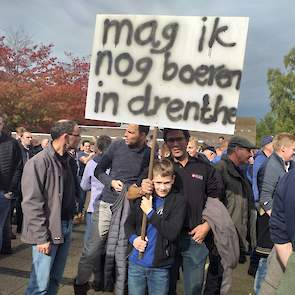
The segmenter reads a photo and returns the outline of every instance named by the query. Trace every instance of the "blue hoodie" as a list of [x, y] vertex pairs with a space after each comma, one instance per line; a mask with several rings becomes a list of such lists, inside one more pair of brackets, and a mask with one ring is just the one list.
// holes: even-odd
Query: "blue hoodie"
[[259, 202], [259, 192], [257, 184], [257, 178], [258, 172], [264, 162], [266, 161], [267, 157], [264, 152], [260, 150], [261, 151], [258, 151], [255, 157], [254, 163], [253, 166], [253, 172], [252, 183], [252, 187], [254, 199], [255, 202]]

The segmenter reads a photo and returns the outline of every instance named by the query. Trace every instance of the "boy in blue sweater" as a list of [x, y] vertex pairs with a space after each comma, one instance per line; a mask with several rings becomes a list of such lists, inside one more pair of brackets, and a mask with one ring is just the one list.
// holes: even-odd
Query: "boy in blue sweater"
[[[131, 205], [131, 210], [125, 225], [125, 230], [130, 243], [133, 247], [132, 251], [129, 257], [128, 278], [128, 295], [145, 295], [148, 288], [148, 294], [159, 295], [163, 295], [168, 294], [169, 286], [169, 268], [171, 267], [176, 248], [176, 239], [180, 232], [183, 224], [186, 208], [185, 202], [182, 195], [177, 192], [173, 187], [175, 177], [174, 173], [173, 164], [167, 159], [155, 161], [153, 169], [153, 177], [154, 191], [153, 196], [148, 199], [144, 197], [134, 200]], [[147, 215], [148, 223], [145, 240], [141, 240], [140, 233], [143, 214]], [[143, 259], [138, 259], [139, 252], [144, 252]]]

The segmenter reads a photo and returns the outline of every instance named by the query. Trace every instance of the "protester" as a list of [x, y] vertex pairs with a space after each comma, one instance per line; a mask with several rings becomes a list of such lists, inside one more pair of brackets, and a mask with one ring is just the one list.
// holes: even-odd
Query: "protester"
[[161, 159], [170, 157], [170, 153], [169, 148], [168, 148], [166, 143], [163, 143], [159, 151], [159, 159]]
[[295, 201], [294, 197], [295, 185], [295, 169], [293, 169], [281, 178], [278, 184], [274, 197], [270, 221], [270, 226], [271, 238], [274, 243], [278, 258], [283, 266], [284, 272], [282, 279], [276, 292], [279, 295], [294, 295], [295, 283], [294, 277], [295, 273], [295, 255], [294, 251], [295, 239]]
[[263, 164], [266, 160], [273, 152], [273, 136], [266, 136], [262, 138], [261, 143], [261, 148], [256, 154], [254, 160], [253, 168], [252, 185], [253, 194], [255, 202], [256, 203], [260, 202], [259, 201], [259, 193], [257, 183], [257, 178], [258, 172]]
[[235, 136], [230, 139], [227, 150], [227, 155], [224, 155], [215, 167], [220, 174], [224, 189], [224, 198], [226, 206], [235, 225], [239, 236], [240, 248], [241, 253], [240, 256], [240, 263], [246, 263], [246, 258], [245, 254], [248, 249], [247, 236], [248, 215], [249, 209], [248, 207], [252, 192], [251, 187], [247, 179], [243, 174], [239, 167], [241, 165], [247, 163], [252, 154], [250, 150], [256, 147], [246, 139], [246, 138]]
[[[32, 133], [28, 131], [25, 129], [20, 129], [23, 127], [19, 127], [19, 128], [22, 132], [19, 138], [20, 146], [22, 154], [23, 166], [25, 166], [26, 162], [31, 158], [34, 156], [34, 152], [32, 144]], [[21, 205], [22, 199], [22, 195], [20, 186], [19, 185], [19, 189], [16, 195], [15, 201], [14, 205], [13, 210], [15, 209], [15, 218], [17, 227], [16, 231], [17, 233], [21, 233], [22, 229], [23, 218], [23, 214]]]
[[[172, 129], [164, 129], [164, 140], [170, 150], [176, 175], [175, 185], [183, 190], [184, 195], [187, 206], [187, 210], [184, 225], [179, 240], [179, 249], [175, 258], [176, 260], [171, 269], [170, 274], [170, 283], [169, 294], [176, 294], [176, 287], [179, 269], [182, 261], [185, 295], [196, 294], [201, 294], [203, 287], [205, 262], [208, 254], [208, 250], [204, 241], [210, 229], [209, 223], [202, 219], [202, 213], [207, 201], [209, 197], [215, 198], [218, 197], [218, 186], [214, 168], [209, 164], [195, 157], [190, 157], [187, 152], [187, 146], [189, 139], [189, 132], [186, 130]], [[141, 186], [136, 189], [132, 187], [133, 191], [129, 190], [131, 198], [140, 196], [144, 194], [151, 194], [153, 190], [153, 185], [152, 181], [148, 179], [144, 179], [141, 184]]]
[[26, 130], [24, 127], [20, 126], [21, 127], [17, 127], [15, 130], [16, 134], [15, 135], [15, 139], [19, 141], [20, 143], [20, 138], [21, 138], [23, 134]]
[[[11, 235], [10, 219], [11, 201], [14, 196], [18, 191], [23, 166], [22, 161], [22, 156], [20, 148], [18, 142], [10, 136], [4, 132], [5, 120], [5, 114], [0, 114], [0, 250], [2, 249], [3, 243], [3, 236], [5, 236], [4, 244], [6, 245], [6, 250], [11, 250], [11, 246], [10, 233]], [[4, 226], [5, 228], [5, 234], [4, 231]]]
[[48, 138], [44, 138], [43, 140], [42, 138], [41, 145], [42, 149], [44, 149], [48, 147], [49, 143], [49, 139]]
[[197, 154], [199, 150], [199, 146], [198, 141], [196, 137], [190, 137], [189, 141], [187, 145], [187, 151], [190, 156], [193, 157], [197, 156]]
[[111, 143], [111, 137], [104, 135], [102, 135], [97, 138], [95, 146], [95, 155], [93, 159], [92, 159], [86, 164], [80, 185], [83, 191], [91, 191], [91, 195], [87, 210], [85, 236], [85, 240], [88, 240], [89, 236], [90, 226], [92, 222], [92, 213], [94, 212], [94, 208], [96, 200], [98, 200], [101, 195], [104, 185], [100, 182], [98, 180], [94, 175], [94, 171], [103, 154], [107, 149]]
[[206, 160], [210, 162], [210, 163], [213, 162], [213, 161], [217, 155], [215, 148], [212, 146], [207, 146], [207, 145], [203, 147], [201, 152], [198, 154], [200, 157], [206, 161]]
[[229, 142], [228, 140], [222, 139], [224, 140], [220, 141], [221, 143], [216, 146], [215, 151], [216, 149], [216, 154], [217, 154], [213, 161], [211, 162], [216, 163], [217, 163], [223, 158], [221, 157], [227, 154], [227, 149]]
[[[129, 215], [125, 224], [125, 230], [130, 243], [134, 248], [129, 256], [128, 279], [128, 295], [145, 295], [148, 289], [148, 294], [163, 295], [168, 294], [169, 288], [169, 269], [173, 263], [176, 246], [176, 239], [181, 230], [185, 215], [186, 205], [182, 195], [172, 188], [175, 178], [173, 164], [167, 159], [155, 161], [153, 168], [153, 177], [154, 193], [148, 200], [145, 196], [141, 199], [136, 199], [132, 205]], [[143, 214], [147, 214], [148, 222], [145, 241], [141, 239], [141, 227]], [[139, 258], [139, 253], [144, 253], [142, 259]]]
[[32, 150], [32, 142], [33, 136], [32, 138], [32, 133], [26, 130], [25, 130], [20, 138], [20, 144], [22, 152], [23, 162], [24, 165], [33, 155]]
[[[136, 182], [144, 169], [148, 166], [150, 150], [146, 144], [146, 137], [149, 131], [149, 127], [133, 124], [129, 124], [125, 132], [125, 140], [117, 140], [112, 143], [109, 148], [103, 155], [95, 170], [94, 174], [104, 186], [101, 196], [95, 207], [93, 215], [93, 219], [97, 220], [98, 226], [91, 226], [91, 236], [96, 238], [88, 240], [84, 248], [79, 262], [77, 274], [74, 285], [74, 291], [76, 295], [80, 295], [87, 294], [89, 287], [89, 280], [91, 276], [96, 258], [106, 252], [105, 245], [108, 244], [107, 237], [110, 239], [113, 235], [118, 235], [113, 238], [113, 241], [118, 242], [123, 241], [125, 238], [119, 239], [119, 235], [125, 231], [118, 226], [124, 223], [128, 215], [128, 210], [124, 201], [126, 192], [129, 186]], [[121, 256], [115, 256], [115, 252], [110, 255], [105, 255], [113, 259], [120, 268], [115, 270], [117, 272], [115, 290], [116, 294], [124, 294], [126, 286], [126, 264], [127, 242], [124, 250], [124, 245], [120, 245], [116, 248], [121, 251]], [[97, 273], [101, 272], [100, 279], [107, 281], [108, 277], [103, 278], [103, 269], [96, 269]], [[105, 289], [113, 287], [106, 283]], [[106, 174], [106, 169], [110, 169], [110, 174]], [[116, 226], [116, 230], [112, 230], [112, 225]], [[109, 271], [110, 275], [113, 276], [113, 272]], [[100, 281], [95, 283], [101, 284]], [[125, 213], [121, 216], [121, 212]]]
[[[96, 153], [91, 151], [91, 142], [88, 140], [84, 140], [81, 147], [81, 151], [79, 151], [77, 155], [78, 159], [78, 167], [79, 165], [78, 174], [78, 181], [80, 184], [84, 171], [85, 167], [88, 162], [88, 161], [92, 160]], [[80, 190], [80, 196], [78, 204], [77, 213], [74, 219], [74, 223], [76, 224], [81, 223], [84, 219], [84, 212], [83, 214], [86, 197], [86, 192], [81, 189]]]
[[[258, 174], [263, 164], [272, 153], [273, 151], [273, 136], [264, 136], [261, 141], [261, 149], [255, 154], [253, 167], [252, 182], [252, 186], [253, 196], [256, 209], [255, 214], [251, 218], [256, 220], [260, 218], [258, 213], [260, 208], [259, 203], [259, 192], [258, 188], [257, 183]], [[261, 279], [260, 272], [262, 269], [260, 266], [258, 273], [257, 272], [258, 267], [260, 258], [264, 259], [266, 257], [265, 252], [260, 249], [255, 247], [251, 253], [249, 269], [248, 270], [248, 274], [252, 275], [252, 276], [256, 277], [254, 284], [254, 289], [257, 295], [259, 292]], [[256, 227], [256, 236], [258, 229], [261, 227], [257, 224]], [[257, 246], [257, 241], [256, 244]]]
[[76, 194], [75, 177], [76, 169], [74, 159], [67, 154], [67, 149], [72, 148], [77, 148], [80, 138], [80, 131], [78, 126], [75, 122], [68, 120], [61, 120], [54, 124], [50, 131], [53, 142], [49, 144], [48, 148], [39, 153], [28, 161], [25, 166], [22, 178], [22, 189], [23, 199], [22, 206], [24, 217], [22, 236], [22, 240], [26, 243], [32, 244], [32, 269], [29, 284], [25, 294], [27, 295], [42, 294], [57, 294], [59, 285], [62, 278], [71, 241], [72, 221], [75, 209], [75, 198]]
[[[84, 237], [84, 246], [85, 248], [89, 240], [94, 239], [99, 236], [91, 236], [91, 226], [98, 226], [97, 219], [92, 218], [95, 207], [95, 203], [99, 200], [104, 186], [94, 175], [95, 169], [103, 154], [111, 143], [111, 138], [105, 135], [101, 135], [96, 141], [95, 153], [96, 153], [95, 157], [87, 163], [84, 171], [82, 179], [80, 184], [82, 189], [85, 191], [91, 191], [91, 195], [87, 210], [86, 219], [86, 225]], [[94, 277], [93, 287], [96, 291], [103, 290], [103, 281], [101, 281], [100, 272], [96, 273], [96, 269], [101, 269], [103, 262], [103, 256], [105, 255], [100, 255], [95, 263], [93, 271]]]
[[219, 144], [221, 145], [224, 141], [225, 140], [224, 136], [219, 136], [218, 139]]
[[[259, 264], [255, 279], [255, 288], [259, 293], [262, 287], [262, 283], [265, 279], [267, 275], [272, 275], [273, 272], [268, 272], [269, 263], [267, 259], [271, 252], [273, 247], [273, 243], [270, 236], [269, 227], [269, 219], [271, 215], [274, 193], [279, 180], [288, 170], [292, 168], [293, 159], [295, 151], [295, 136], [288, 133], [279, 133], [273, 140], [273, 147], [274, 151], [270, 157], [265, 161], [258, 173], [258, 187], [260, 199], [259, 198], [260, 212], [257, 217], [257, 246], [256, 251], [264, 255], [264, 256], [260, 258]], [[272, 278], [268, 278], [267, 281], [272, 282]], [[276, 279], [280, 276], [279, 275], [275, 275]], [[270, 283], [274, 286], [277, 284]], [[277, 264], [279, 263], [275, 262], [273, 263]], [[278, 270], [280, 273], [280, 268]]]

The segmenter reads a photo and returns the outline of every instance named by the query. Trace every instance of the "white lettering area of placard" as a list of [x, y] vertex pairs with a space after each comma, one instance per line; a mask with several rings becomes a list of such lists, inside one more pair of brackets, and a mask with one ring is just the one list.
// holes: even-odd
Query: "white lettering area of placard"
[[248, 17], [196, 17], [133, 15], [97, 15], [91, 62], [85, 117], [91, 119], [148, 125], [173, 128], [232, 134], [234, 129], [239, 96], [248, 25]]

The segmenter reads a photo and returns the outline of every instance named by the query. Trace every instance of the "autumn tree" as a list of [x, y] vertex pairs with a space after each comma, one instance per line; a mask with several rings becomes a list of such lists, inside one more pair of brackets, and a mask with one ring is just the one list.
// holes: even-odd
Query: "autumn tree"
[[33, 131], [48, 132], [50, 127], [54, 121], [63, 118], [74, 119], [80, 124], [86, 124], [105, 125], [105, 122], [85, 120], [84, 115], [87, 89], [89, 66], [88, 58], [84, 57], [80, 58], [68, 53], [64, 55], [66, 60], [62, 61], [52, 55], [53, 44], [45, 45], [41, 44], [35, 45], [28, 36], [19, 33], [15, 33], [11, 35], [0, 37], [0, 110], [8, 115], [8, 126], [13, 130], [20, 125], [28, 128]]
[[270, 93], [270, 100], [271, 112], [266, 115], [259, 123], [257, 127], [257, 133], [258, 141], [263, 135], [270, 134], [275, 134], [281, 132], [287, 132], [294, 133], [295, 119], [295, 47], [284, 57], [284, 72], [279, 69], [270, 69], [268, 72], [268, 82]]

